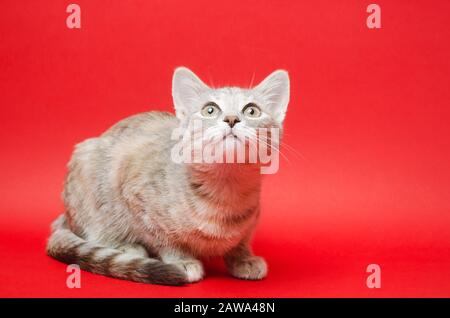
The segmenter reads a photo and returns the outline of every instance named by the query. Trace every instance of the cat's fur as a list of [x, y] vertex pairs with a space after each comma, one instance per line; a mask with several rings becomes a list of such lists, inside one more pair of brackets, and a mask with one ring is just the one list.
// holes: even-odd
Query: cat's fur
[[[175, 141], [171, 139], [172, 130], [178, 127], [188, 128], [193, 119], [202, 119], [206, 128], [215, 126], [216, 133], [249, 127], [281, 127], [289, 100], [289, 79], [286, 71], [276, 71], [253, 89], [227, 88], [212, 89], [186, 68], [179, 68], [174, 72], [172, 93], [177, 117], [165, 112], [152, 112], [136, 115], [121, 121], [97, 138], [89, 139], [77, 145], [69, 164], [63, 195], [66, 211], [52, 224], [52, 233], [46, 250], [50, 256], [69, 264], [79, 264], [81, 268], [95, 273], [139, 282], [178, 285], [201, 280], [205, 274], [200, 258], [217, 255], [224, 257], [227, 268], [233, 276], [244, 279], [263, 279], [267, 273], [266, 261], [252, 254], [249, 241], [258, 218], [261, 180], [258, 164], [181, 164], [173, 162], [170, 154]], [[222, 115], [216, 119], [202, 118], [199, 110], [211, 100], [222, 108]], [[248, 120], [243, 117], [242, 108], [250, 102], [257, 104], [263, 112], [260, 118]], [[222, 120], [228, 115], [234, 115], [242, 120], [232, 128]]]

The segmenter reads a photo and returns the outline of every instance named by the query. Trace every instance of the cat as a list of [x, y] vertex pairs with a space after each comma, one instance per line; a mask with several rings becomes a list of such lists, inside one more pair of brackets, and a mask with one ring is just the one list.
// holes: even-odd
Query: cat
[[[237, 132], [263, 127], [282, 128], [289, 100], [290, 84], [288, 73], [283, 70], [276, 70], [256, 86], [248, 89], [233, 87], [211, 88], [186, 67], [179, 67], [173, 72], [172, 93], [175, 109], [175, 116], [169, 113], [153, 111], [132, 116], [117, 123], [99, 137], [85, 140], [76, 146], [70, 161], [62, 195], [66, 211], [52, 223], [52, 232], [47, 245], [47, 254], [67, 264], [78, 264], [80, 268], [94, 273], [137, 282], [171, 285], [180, 285], [200, 281], [205, 275], [201, 260], [213, 256], [222, 256], [229, 274], [237, 278], [251, 280], [263, 279], [267, 274], [267, 265], [264, 259], [253, 254], [250, 244], [251, 237], [259, 216], [261, 179], [258, 163], [175, 163], [170, 156], [175, 142], [171, 133], [176, 129], [190, 131], [194, 120], [203, 122], [203, 131], [209, 133], [206, 138], [221, 136], [215, 140], [233, 146], [241, 141]], [[251, 138], [258, 138], [254, 133]]]

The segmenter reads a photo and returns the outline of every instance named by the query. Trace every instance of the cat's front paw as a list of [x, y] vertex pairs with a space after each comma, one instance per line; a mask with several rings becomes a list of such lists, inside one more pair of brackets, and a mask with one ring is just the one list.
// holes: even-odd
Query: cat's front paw
[[259, 280], [265, 278], [267, 275], [267, 266], [266, 262], [263, 258], [256, 256], [251, 256], [241, 259], [235, 259], [231, 262], [227, 262], [227, 268], [231, 275], [237, 278], [251, 280]]
[[182, 260], [172, 264], [183, 271], [185, 273], [187, 280], [188, 283], [192, 283], [197, 282], [203, 279], [204, 275], [204, 271], [203, 266], [201, 262], [197, 260]]

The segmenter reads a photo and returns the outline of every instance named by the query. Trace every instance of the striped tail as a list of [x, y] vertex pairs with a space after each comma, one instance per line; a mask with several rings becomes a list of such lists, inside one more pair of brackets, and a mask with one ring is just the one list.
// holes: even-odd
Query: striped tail
[[187, 283], [187, 278], [184, 272], [173, 265], [164, 263], [158, 259], [148, 258], [129, 253], [116, 249], [103, 246], [89, 242], [76, 235], [69, 228], [65, 216], [61, 215], [52, 225], [52, 232], [47, 245], [47, 254], [52, 257], [67, 264], [78, 264], [81, 269], [94, 273], [121, 279], [129, 280], [137, 282], [168, 285], [182, 285]]

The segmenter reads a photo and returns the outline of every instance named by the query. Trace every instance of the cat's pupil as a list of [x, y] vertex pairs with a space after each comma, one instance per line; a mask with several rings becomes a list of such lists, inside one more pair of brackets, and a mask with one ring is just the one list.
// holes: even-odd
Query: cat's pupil
[[250, 112], [250, 115], [254, 115], [255, 111], [255, 110], [251, 108], [249, 112]]
[[212, 114], [214, 111], [215, 110], [211, 107], [209, 107], [207, 111], [209, 113], [207, 114]]

